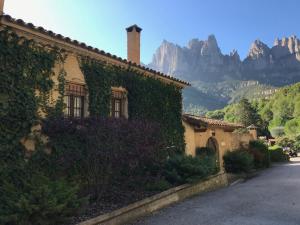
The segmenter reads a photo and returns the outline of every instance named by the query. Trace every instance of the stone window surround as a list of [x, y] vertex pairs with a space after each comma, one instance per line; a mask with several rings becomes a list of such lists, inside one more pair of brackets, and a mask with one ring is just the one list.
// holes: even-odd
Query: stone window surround
[[[121, 113], [121, 117], [128, 119], [128, 100], [127, 95], [128, 93], [126, 89], [120, 86], [121, 87], [111, 87], [112, 94], [112, 98], [122, 99], [121, 100], [121, 107], [122, 111]], [[112, 114], [112, 100], [110, 103], [110, 116], [114, 116]]]
[[[73, 96], [82, 97], [82, 114], [82, 118], [86, 117], [89, 115], [88, 108], [88, 92], [85, 83], [82, 82], [66, 81], [65, 88], [65, 95], [63, 96], [68, 96], [72, 95]], [[72, 89], [68, 89], [73, 86], [74, 87], [78, 86], [77, 87], [80, 89], [79, 93], [75, 93], [73, 89], [71, 88]]]

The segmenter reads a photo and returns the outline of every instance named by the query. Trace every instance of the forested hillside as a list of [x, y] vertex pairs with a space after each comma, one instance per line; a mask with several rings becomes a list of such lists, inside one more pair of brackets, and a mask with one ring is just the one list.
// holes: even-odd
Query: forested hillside
[[[263, 126], [267, 126], [271, 132], [273, 136], [279, 136], [283, 135], [290, 136], [295, 136], [300, 135], [300, 83], [296, 83], [296, 84], [279, 89], [271, 98], [267, 99], [259, 99], [251, 101], [251, 105], [259, 117], [253, 122], [258, 124], [255, 125]], [[241, 102], [234, 104], [229, 105], [221, 110], [212, 111], [207, 113], [207, 116], [210, 117], [221, 119], [232, 122], [240, 122], [241, 108]]]

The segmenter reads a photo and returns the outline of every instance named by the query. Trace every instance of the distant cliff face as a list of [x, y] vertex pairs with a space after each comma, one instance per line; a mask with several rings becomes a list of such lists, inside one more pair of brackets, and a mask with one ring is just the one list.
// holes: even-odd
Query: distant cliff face
[[234, 77], [239, 77], [239, 70], [241, 63], [239, 55], [236, 51], [229, 55], [222, 55], [215, 38], [212, 34], [205, 42], [197, 39], [193, 39], [189, 42], [187, 47], [181, 47], [170, 42], [164, 41], [154, 54], [152, 63], [149, 66], [155, 69], [174, 76], [191, 81], [195, 80], [212, 81], [218, 80], [228, 74]]
[[154, 55], [152, 61], [148, 66], [154, 69], [188, 81], [192, 83], [193, 87], [187, 89], [183, 92], [184, 98], [184, 106], [192, 108], [199, 107], [202, 111], [206, 109], [214, 109], [231, 102], [237, 101], [243, 97], [250, 97], [254, 98], [263, 96], [267, 97], [276, 90], [273, 86], [281, 86], [294, 83], [300, 81], [300, 41], [294, 35], [288, 38], [276, 39], [273, 47], [269, 47], [261, 41], [257, 40], [252, 43], [246, 58], [242, 61], [237, 51], [233, 50], [229, 55], [222, 54], [215, 37], [211, 34], [207, 40], [191, 39], [186, 47], [182, 47], [167, 41], [163, 42]]
[[220, 50], [215, 37], [211, 34], [206, 41], [196, 39], [192, 39], [186, 47], [181, 47], [170, 42], [164, 41], [154, 54], [152, 62], [149, 66], [155, 69], [189, 81], [219, 82], [229, 80], [257, 80], [263, 83], [277, 85], [279, 86], [296, 82], [300, 80], [300, 41], [294, 35], [288, 38], [276, 39], [272, 48], [270, 48], [262, 42], [257, 40], [253, 43], [245, 60], [241, 61], [238, 53], [235, 49], [228, 55], [223, 55]]

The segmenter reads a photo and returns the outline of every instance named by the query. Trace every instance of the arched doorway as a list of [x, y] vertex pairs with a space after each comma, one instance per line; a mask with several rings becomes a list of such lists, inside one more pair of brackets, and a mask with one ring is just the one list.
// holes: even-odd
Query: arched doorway
[[216, 164], [219, 168], [220, 167], [219, 152], [219, 146], [217, 141], [214, 137], [210, 137], [207, 141], [206, 146], [207, 148], [211, 149], [214, 153], [216, 157]]

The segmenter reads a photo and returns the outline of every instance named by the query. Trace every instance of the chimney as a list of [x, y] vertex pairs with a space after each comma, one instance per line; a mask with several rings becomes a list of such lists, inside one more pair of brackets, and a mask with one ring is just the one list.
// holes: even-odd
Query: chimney
[[4, 7], [4, 0], [0, 0], [0, 16], [4, 14], [4, 9], [3, 11]]
[[142, 29], [136, 25], [129, 26], [131, 27], [126, 28], [127, 34], [127, 60], [135, 63], [139, 65], [140, 63], [140, 36]]

